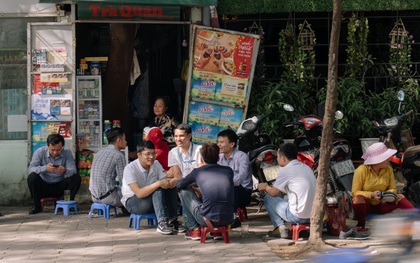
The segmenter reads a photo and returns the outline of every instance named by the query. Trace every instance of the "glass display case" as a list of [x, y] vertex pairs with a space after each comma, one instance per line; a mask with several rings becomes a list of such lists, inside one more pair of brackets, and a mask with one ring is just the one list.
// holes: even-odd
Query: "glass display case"
[[96, 152], [102, 147], [102, 115], [101, 86], [102, 88], [101, 80], [101, 76], [88, 75], [84, 76], [76, 76], [77, 102], [77, 132], [79, 136], [84, 136], [85, 147]]
[[28, 132], [31, 143], [31, 154], [40, 147], [46, 145], [46, 140], [48, 135], [54, 133], [58, 133], [64, 137], [65, 141], [65, 147], [74, 153], [75, 151], [73, 136], [74, 130], [74, 118], [75, 114], [74, 107], [74, 62], [73, 58], [74, 50], [74, 27], [72, 24], [50, 23], [30, 23], [27, 28], [28, 36], [27, 76], [28, 86], [28, 104], [30, 111], [30, 126]]

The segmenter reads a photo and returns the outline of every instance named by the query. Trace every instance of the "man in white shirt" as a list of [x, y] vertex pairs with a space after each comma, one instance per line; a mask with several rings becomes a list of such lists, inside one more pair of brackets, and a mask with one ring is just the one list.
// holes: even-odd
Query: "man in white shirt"
[[[289, 238], [290, 232], [284, 223], [289, 222], [295, 224], [302, 224], [310, 222], [310, 217], [315, 194], [316, 184], [316, 179], [311, 169], [306, 165], [297, 160], [298, 148], [292, 143], [287, 143], [280, 146], [277, 157], [278, 162], [281, 167], [273, 186], [270, 186], [266, 183], [259, 183], [258, 190], [268, 192], [264, 198], [264, 203], [267, 211], [274, 226], [274, 230], [269, 232], [269, 236], [285, 238]], [[289, 198], [285, 199], [278, 196], [279, 192], [286, 193]]]
[[192, 132], [191, 127], [187, 124], [182, 123], [178, 125], [174, 131], [174, 139], [177, 146], [170, 151], [168, 157], [168, 166], [171, 167], [169, 174], [173, 174], [174, 178], [180, 179], [184, 177], [190, 173], [193, 169], [198, 167], [200, 159], [200, 150], [201, 146], [192, 143]]
[[[200, 152], [201, 146], [196, 144], [192, 143], [192, 130], [189, 124], [180, 123], [174, 131], [174, 141], [177, 146], [170, 151], [168, 155], [168, 166], [171, 169], [167, 172], [168, 176], [173, 176], [176, 182], [190, 174], [193, 169], [199, 167], [200, 161]], [[187, 231], [187, 227], [178, 223], [174, 222], [173, 224], [178, 227], [178, 232], [182, 233]], [[181, 201], [181, 205], [185, 207], [182, 203]]]
[[122, 192], [123, 196], [121, 200], [122, 203], [130, 213], [141, 214], [155, 212], [158, 220], [157, 232], [165, 235], [172, 234], [174, 227], [171, 222], [177, 222], [177, 192], [175, 179], [167, 177], [162, 166], [159, 162], [155, 160], [156, 156], [155, 147], [151, 141], [144, 141], [137, 146], [137, 153], [138, 159], [127, 165], [124, 170], [123, 177]]

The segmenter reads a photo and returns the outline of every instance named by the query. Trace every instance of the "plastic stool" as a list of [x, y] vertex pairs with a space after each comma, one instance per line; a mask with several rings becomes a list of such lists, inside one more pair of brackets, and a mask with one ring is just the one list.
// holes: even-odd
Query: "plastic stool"
[[292, 224], [291, 227], [292, 235], [292, 239], [293, 241], [297, 241], [299, 239], [299, 235], [301, 231], [309, 231], [310, 229], [310, 224]]
[[244, 221], [248, 220], [247, 212], [246, 207], [239, 207], [238, 206], [237, 211], [238, 218], [240, 222], [244, 222]]
[[64, 217], [65, 216], [69, 216], [70, 212], [70, 209], [73, 208], [75, 212], [75, 214], [78, 214], [77, 206], [75, 201], [68, 201], [60, 200], [56, 202], [55, 215], [57, 215], [58, 209], [61, 208], [62, 208]]
[[208, 232], [214, 233], [212, 234], [218, 233], [223, 235], [224, 241], [226, 243], [230, 243], [229, 231], [226, 229], [228, 229], [227, 226], [223, 226], [213, 227], [213, 229], [212, 229], [207, 226], [202, 226], [201, 229], [201, 243], [206, 243], [206, 237]]
[[203, 218], [207, 226], [202, 226], [201, 229], [201, 238], [200, 242], [203, 243], [207, 242], [206, 241], [206, 237], [207, 233], [211, 232], [214, 236], [217, 233], [222, 234], [225, 243], [230, 243], [230, 240], [228, 228], [227, 226], [222, 226], [214, 227], [211, 221], [204, 217]]
[[[140, 214], [136, 214], [132, 213], [130, 216], [129, 224], [129, 228], [133, 227], [132, 226], [132, 222], [134, 219], [134, 229], [139, 230], [140, 228], [140, 221], [144, 219], [148, 219], [148, 225], [151, 226], [156, 225], [157, 227], [158, 222], [155, 213]], [[153, 223], [154, 221], [155, 223], [155, 224]]]
[[105, 220], [110, 218], [110, 213], [111, 209], [114, 209], [114, 214], [116, 218], [117, 216], [117, 208], [114, 206], [108, 204], [96, 203], [92, 203], [89, 214], [89, 218], [93, 218], [92, 217], [93, 212], [96, 208], [98, 215], [103, 215]]
[[47, 197], [40, 199], [40, 207], [42, 212], [44, 208], [44, 204], [48, 202], [53, 202], [55, 207], [56, 205], [56, 201], [59, 199], [55, 197]]

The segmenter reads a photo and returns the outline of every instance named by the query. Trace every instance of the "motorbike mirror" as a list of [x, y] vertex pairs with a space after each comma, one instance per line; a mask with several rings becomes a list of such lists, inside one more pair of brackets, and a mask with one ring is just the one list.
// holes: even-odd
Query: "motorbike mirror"
[[405, 94], [403, 90], [399, 90], [397, 94], [397, 97], [399, 101], [404, 101]]
[[379, 127], [380, 126], [378, 122], [374, 120], [371, 122], [375, 127]]
[[288, 104], [284, 104], [283, 107], [285, 110], [290, 112], [294, 111], [294, 107], [292, 105]]
[[335, 112], [335, 119], [339, 120], [343, 118], [344, 116], [344, 114], [340, 111], [339, 110]]

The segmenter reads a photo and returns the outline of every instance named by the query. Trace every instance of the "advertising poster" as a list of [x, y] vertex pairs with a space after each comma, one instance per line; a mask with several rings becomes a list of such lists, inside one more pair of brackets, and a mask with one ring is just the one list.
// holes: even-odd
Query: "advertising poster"
[[185, 100], [189, 102], [185, 105], [183, 120], [193, 126], [193, 142], [200, 143], [211, 141], [216, 142], [217, 130], [230, 128], [236, 131], [246, 114], [251, 89], [260, 37], [256, 35], [201, 26], [194, 26], [190, 54], [193, 59], [190, 60], [189, 75]]
[[39, 148], [46, 145], [46, 142], [48, 135], [55, 133], [62, 135], [66, 139], [72, 139], [71, 122], [31, 122], [32, 145], [32, 153]]
[[219, 124], [219, 126], [226, 129], [228, 128], [232, 129], [236, 131], [239, 127], [240, 124], [242, 120], [243, 111], [244, 110], [235, 108], [229, 107], [222, 107], [220, 119]]
[[71, 106], [72, 102], [72, 97], [70, 94], [50, 95], [46, 95], [32, 94], [31, 113], [31, 119], [34, 120], [49, 121], [72, 120], [72, 110]]
[[203, 144], [208, 142], [213, 143], [217, 143], [217, 134], [221, 131], [220, 127], [213, 125], [202, 124], [196, 123], [191, 124], [191, 125], [193, 136], [193, 141], [199, 144]]
[[206, 72], [194, 71], [193, 74], [191, 92], [191, 96], [194, 98], [198, 98], [210, 100], [214, 100], [216, 90], [221, 90], [222, 80], [222, 75], [210, 72]]
[[193, 122], [198, 123], [214, 125], [219, 125], [220, 115], [221, 115], [222, 107], [217, 105], [205, 103], [196, 102], [192, 101], [190, 105], [190, 110], [188, 120], [189, 123]]

